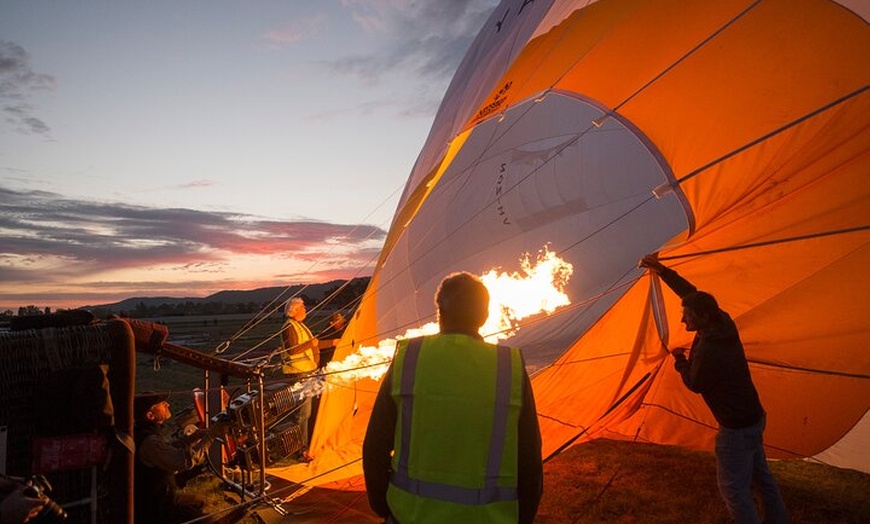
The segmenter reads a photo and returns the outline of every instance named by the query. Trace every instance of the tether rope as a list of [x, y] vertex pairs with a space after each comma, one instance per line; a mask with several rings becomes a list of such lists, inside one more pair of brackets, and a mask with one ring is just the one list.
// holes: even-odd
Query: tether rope
[[[282, 297], [294, 286], [287, 286], [281, 293], [265, 306], [247, 323], [235, 334], [228, 339], [225, 343], [227, 347], [233, 342], [248, 332], [266, 319], [272, 314], [282, 307], [283, 302]], [[393, 199], [398, 192], [402, 190], [403, 185], [399, 185], [391, 194], [386, 197], [376, 206], [357, 224], [344, 237], [350, 237], [359, 229], [366, 227], [372, 228], [369, 234], [360, 241], [362, 242], [369, 240], [376, 234], [383, 230], [378, 226], [363, 225], [364, 223], [387, 203]], [[320, 262], [319, 259], [314, 262], [311, 265], [303, 274], [310, 274], [317, 266]], [[306, 284], [292, 296], [287, 299], [288, 300], [297, 296], [303, 292], [310, 285]], [[335, 244], [324, 254], [329, 255], [335, 250], [339, 248], [339, 244]], [[348, 283], [362, 272], [363, 267], [360, 267], [352, 278], [347, 280]]]
[[[715, 38], [759, 4], [761, 0], [757, 1], [738, 14], [708, 36], [661, 71], [654, 77], [614, 107], [608, 114], [615, 113], [620, 108], [651, 86], [655, 82], [674, 69], [686, 59]], [[577, 134], [575, 138], [565, 144], [548, 159], [514, 184], [505, 190], [505, 194], [509, 193], [547, 164], [567, 148], [574, 145], [589, 132], [598, 127], [593, 123]], [[431, 247], [424, 255], [435, 249], [439, 244], [444, 242], [465, 225], [491, 207], [497, 204], [497, 198], [485, 206], [478, 212], [470, 217], [455, 230]], [[534, 104], [530, 104], [528, 109], [522, 114], [503, 132], [502, 136], [519, 123], [526, 114], [530, 111]], [[555, 81], [553, 85], [563, 78], [573, 67], [567, 67], [565, 73]], [[574, 61], [574, 65], [579, 64], [585, 55], [581, 55]], [[469, 170], [476, 168], [479, 164], [479, 159], [470, 166]], [[633, 210], [650, 200], [649, 199], [636, 206]], [[491, 136], [490, 143], [495, 139]], [[598, 41], [605, 37], [601, 35]], [[422, 259], [421, 255], [415, 261]], [[486, 152], [486, 147], [481, 149]], [[546, 61], [541, 59], [541, 63]]]
[[762, 0], [756, 0], [720, 27], [711, 33], [682, 56], [660, 72], [620, 103], [614, 106], [613, 113], [617, 112], [620, 108], [629, 102], [684, 61], [726, 30], [760, 4]]
[[[637, 90], [616, 106], [612, 112], [621, 107], [630, 100], [637, 96], [665, 74], [673, 69], [701, 47], [709, 42], [747, 12], [759, 2], [757, 2], [737, 15], [667, 67], [646, 84]], [[492, 207], [498, 204], [498, 199], [494, 199], [469, 217], [441, 239], [409, 261], [408, 265], [401, 271], [396, 271], [396, 276], [381, 283], [382, 286], [387, 284], [449, 239], [460, 232], [463, 227]], [[551, 161], [567, 148], [572, 146], [585, 136], [589, 132], [595, 130], [596, 126], [592, 123], [582, 130], [571, 140], [565, 143], [544, 162], [533, 169], [526, 175], [504, 190], [504, 195], [512, 192]], [[529, 104], [525, 111], [516, 118], [513, 123], [502, 132], [502, 136], [520, 123], [533, 106], [533, 104]], [[482, 159], [480, 157], [462, 172], [470, 172], [478, 167]], [[642, 205], [650, 201], [653, 197], [648, 197], [629, 211], [633, 211]], [[605, 228], [601, 228], [591, 234], [587, 238], [593, 236]], [[494, 142], [496, 134], [490, 137], [490, 143]], [[576, 65], [583, 57], [579, 57], [575, 62]], [[461, 178], [459, 173], [454, 181]], [[574, 247], [580, 243], [578, 242], [569, 247]], [[482, 153], [486, 151], [486, 148], [482, 148]], [[400, 234], [405, 235], [405, 229]], [[433, 191], [438, 191], [437, 186]]]
[[659, 260], [674, 260], [708, 255], [726, 252], [742, 250], [800, 241], [831, 236], [846, 234], [870, 230], [870, 225], [865, 225], [852, 228], [822, 232], [761, 242], [740, 245], [676, 255], [659, 257]]
[[748, 142], [741, 146], [677, 179], [677, 183], [679, 184], [696, 176], [704, 171], [777, 135], [788, 130], [797, 125], [829, 110], [867, 91], [870, 87], [866, 85], [795, 119], [764, 135]]
[[[865, 86], [809, 113], [718, 158], [678, 179], [677, 184], [684, 182], [720, 163], [793, 127], [833, 107], [865, 92], [869, 88]], [[724, 26], [716, 31], [682, 57], [661, 72], [649, 82], [633, 93], [614, 108], [615, 111], [637, 96], [653, 83], [675, 68], [688, 56], [696, 51], [699, 47], [708, 43], [736, 20], [758, 4], [757, 1]], [[832, 235], [867, 230], [868, 225], [853, 229], [829, 232], [742, 246], [737, 246], [711, 251], [671, 257], [679, 258], [747, 248]], [[496, 203], [495, 199], [469, 218], [419, 256], [409, 261], [409, 264], [396, 274], [402, 273], [450, 238], [459, 233], [462, 228]], [[504, 195], [513, 191], [555, 157], [554, 155], [517, 182], [505, 190]], [[601, 231], [613, 223], [611, 222], [560, 252], [564, 252], [577, 246], [585, 240]], [[579, 133], [576, 138], [563, 147], [573, 145], [592, 129], [592, 125]], [[615, 220], [618, 220], [652, 199], [649, 197]], [[481, 159], [477, 159], [467, 170], [471, 170], [479, 166]], [[516, 125], [523, 119], [521, 115], [512, 125]], [[390, 281], [380, 283], [382, 286]], [[377, 293], [377, 288], [371, 294]], [[438, 191], [437, 186], [433, 191]], [[404, 230], [400, 234], [405, 235]], [[345, 466], [339, 466], [336, 470]]]
[[200, 522], [209, 521], [218, 515], [227, 514], [242, 508], [249, 508], [261, 504], [267, 504], [271, 502], [276, 502], [273, 499], [278, 496], [291, 491], [305, 488], [304, 483], [310, 482], [319, 478], [333, 473], [362, 460], [358, 458], [308, 478], [298, 483], [292, 483], [289, 485], [275, 490], [267, 494], [261, 495], [246, 501], [194, 519], [183, 522], [182, 524], [192, 524]]

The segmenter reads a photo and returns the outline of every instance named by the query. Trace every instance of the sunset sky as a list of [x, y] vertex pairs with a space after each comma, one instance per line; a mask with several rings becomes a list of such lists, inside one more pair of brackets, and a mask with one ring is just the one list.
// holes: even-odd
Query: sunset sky
[[454, 70], [495, 4], [495, 0], [432, 1], [378, 0], [73, 2], [0, 1], [0, 311], [26, 305], [57, 308], [101, 304], [138, 296], [201, 297], [223, 289], [250, 289], [370, 275], [402, 189]]

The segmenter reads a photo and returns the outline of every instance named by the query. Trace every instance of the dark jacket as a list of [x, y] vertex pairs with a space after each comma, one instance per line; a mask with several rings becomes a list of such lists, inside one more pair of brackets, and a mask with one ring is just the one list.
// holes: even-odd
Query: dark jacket
[[[677, 357], [675, 366], [686, 386], [693, 392], [700, 393], [720, 426], [731, 428], [742, 428], [754, 425], [762, 418], [764, 412], [751, 377], [744, 350], [736, 325], [728, 314], [720, 309], [716, 318], [712, 319], [710, 326], [698, 330], [693, 341], [689, 357]], [[698, 289], [672, 270], [666, 268], [659, 273], [663, 281], [682, 298]]]
[[[178, 487], [174, 472], [155, 467], [148, 466], [137, 456], [135, 463], [134, 483], [135, 501], [135, 523], [146, 523], [169, 522], [172, 516], [175, 497]], [[165, 434], [165, 430], [161, 425], [139, 422], [135, 434], [136, 449], [140, 449], [146, 438], [153, 436], [160, 438], [168, 438]]]
[[[200, 460], [207, 446], [197, 450], [190, 445], [174, 437], [166, 426], [140, 421], [136, 423], [135, 433], [136, 453], [134, 479], [134, 511], [136, 524], [148, 524], [153, 523], [170, 524], [183, 522], [204, 516], [201, 496], [179, 492], [178, 473], [191, 471], [194, 464]], [[142, 457], [152, 456], [153, 463], [149, 465]]]

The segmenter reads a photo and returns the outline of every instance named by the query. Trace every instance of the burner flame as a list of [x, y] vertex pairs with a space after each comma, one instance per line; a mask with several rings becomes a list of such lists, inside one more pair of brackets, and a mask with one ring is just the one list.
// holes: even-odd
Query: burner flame
[[[513, 336], [521, 329], [520, 321], [538, 315], [550, 315], [560, 308], [571, 304], [564, 290], [573, 272], [573, 266], [560, 258], [545, 245], [534, 259], [527, 252], [520, 260], [520, 270], [509, 274], [494, 268], [479, 276], [490, 293], [489, 319], [480, 330], [487, 342], [495, 343]], [[377, 346], [360, 346], [355, 352], [339, 362], [331, 362], [325, 367], [327, 385], [343, 386], [363, 378], [378, 380], [384, 375], [393, 357], [398, 340], [436, 334], [440, 330], [436, 321], [408, 330], [402, 335], [378, 341]], [[306, 391], [310, 390], [319, 393], [320, 387], [307, 387]]]

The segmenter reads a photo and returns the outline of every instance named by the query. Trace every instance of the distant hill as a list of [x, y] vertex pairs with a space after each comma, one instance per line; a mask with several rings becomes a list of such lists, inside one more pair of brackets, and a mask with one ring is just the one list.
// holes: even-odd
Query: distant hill
[[328, 293], [334, 290], [346, 281], [342, 280], [335, 280], [327, 283], [303, 285], [295, 285], [288, 288], [284, 287], [271, 287], [245, 291], [233, 290], [221, 291], [200, 300], [204, 302], [245, 303], [251, 302], [260, 303], [269, 303], [281, 295], [281, 301], [301, 293], [313, 300], [319, 302], [325, 298]]
[[[254, 303], [260, 305], [265, 305], [277, 299], [283, 301], [290, 297], [298, 295], [307, 298], [306, 302], [310, 302], [309, 307], [326, 299], [328, 295], [347, 282], [346, 280], [335, 280], [325, 283], [302, 285], [296, 285], [288, 287], [270, 287], [251, 290], [224, 290], [205, 297], [133, 297], [119, 302], [83, 307], [82, 309], [93, 311], [130, 312], [142, 307], [151, 308], [162, 306], [176, 306], [186, 304], [198, 305], [213, 303], [219, 303], [227, 305]], [[369, 281], [368, 277], [354, 279], [348, 287], [354, 289], [356, 294], [361, 293]], [[335, 300], [341, 308], [345, 306], [341, 301]]]

